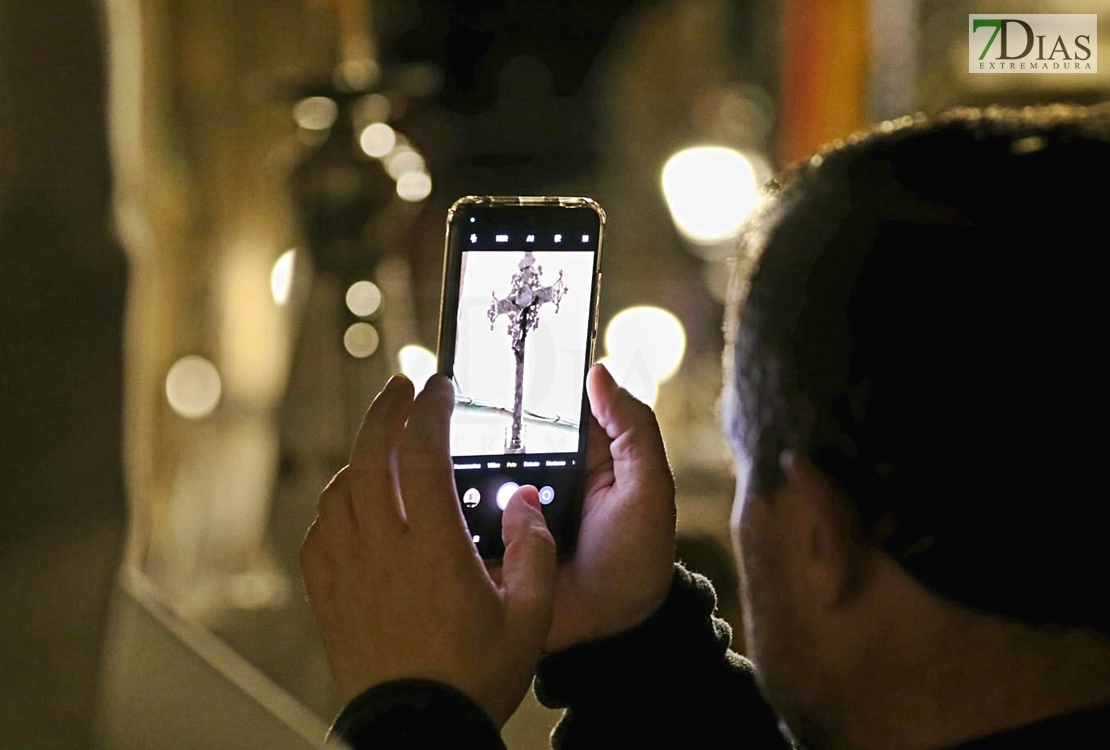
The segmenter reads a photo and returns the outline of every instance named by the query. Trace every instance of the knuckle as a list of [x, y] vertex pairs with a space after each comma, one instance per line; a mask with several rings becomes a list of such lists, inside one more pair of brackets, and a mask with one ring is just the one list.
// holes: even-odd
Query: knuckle
[[534, 534], [537, 538], [540, 546], [548, 549], [553, 555], [556, 551], [556, 543], [553, 536], [546, 526], [538, 525], [534, 527]]
[[517, 530], [517, 538], [530, 544], [540, 547], [548, 547], [554, 550], [555, 546], [555, 542], [552, 534], [541, 519], [530, 519]]

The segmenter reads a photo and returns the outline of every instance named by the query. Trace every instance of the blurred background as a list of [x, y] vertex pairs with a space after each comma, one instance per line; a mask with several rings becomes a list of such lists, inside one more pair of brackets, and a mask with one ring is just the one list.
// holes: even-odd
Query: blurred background
[[[392, 371], [403, 370], [420, 383], [433, 367], [446, 210], [464, 194], [563, 194], [595, 197], [608, 213], [597, 357], [658, 413], [678, 485], [680, 557], [716, 582], [724, 617], [739, 621], [726, 527], [733, 484], [715, 412], [720, 380], [721, 314], [732, 240], [761, 183], [775, 171], [868, 123], [965, 104], [1103, 101], [1110, 96], [1110, 55], [1104, 41], [1098, 74], [968, 75], [968, 13], [1099, 13], [1101, 39], [1110, 41], [1110, 1], [956, 2], [937, 0], [567, 0], [563, 2], [408, 0], [0, 0], [0, 668], [0, 748], [305, 748], [318, 746], [338, 705], [300, 582], [296, 553], [324, 483], [342, 465], [362, 411]], [[510, 748], [541, 748], [557, 716], [528, 699], [504, 731]]]

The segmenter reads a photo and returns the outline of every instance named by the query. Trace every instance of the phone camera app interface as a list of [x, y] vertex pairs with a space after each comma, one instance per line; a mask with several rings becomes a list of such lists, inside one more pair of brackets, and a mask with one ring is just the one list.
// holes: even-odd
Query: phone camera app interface
[[453, 368], [456, 399], [451, 426], [451, 446], [458, 490], [468, 522], [485, 553], [500, 549], [500, 516], [515, 491], [523, 484], [535, 485], [550, 525], [562, 513], [560, 501], [572, 497], [580, 468], [581, 424], [585, 396], [584, 375], [589, 349], [596, 257], [595, 234], [487, 229], [481, 223], [463, 228]]

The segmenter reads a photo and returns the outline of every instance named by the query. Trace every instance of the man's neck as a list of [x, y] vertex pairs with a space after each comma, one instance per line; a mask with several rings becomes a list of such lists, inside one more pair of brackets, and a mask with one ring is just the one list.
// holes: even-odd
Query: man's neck
[[1080, 629], [1040, 629], [974, 612], [943, 602], [943, 606], [910, 618], [891, 618], [884, 632], [856, 651], [843, 703], [828, 717], [834, 722], [833, 734], [844, 740], [843, 746], [857, 748], [938, 748], [1099, 705], [1110, 704], [1110, 638]]

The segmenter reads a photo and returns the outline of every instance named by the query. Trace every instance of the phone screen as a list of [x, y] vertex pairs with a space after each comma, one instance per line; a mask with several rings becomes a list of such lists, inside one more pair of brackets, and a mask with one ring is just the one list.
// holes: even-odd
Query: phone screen
[[456, 399], [451, 424], [451, 445], [457, 490], [472, 538], [484, 559], [502, 557], [501, 515], [510, 497], [521, 484], [536, 486], [545, 516], [561, 555], [573, 550], [581, 510], [589, 410], [584, 386], [586, 373], [593, 355], [603, 211], [589, 199], [470, 197], [459, 200], [449, 213], [439, 349], [439, 369], [454, 380]]

